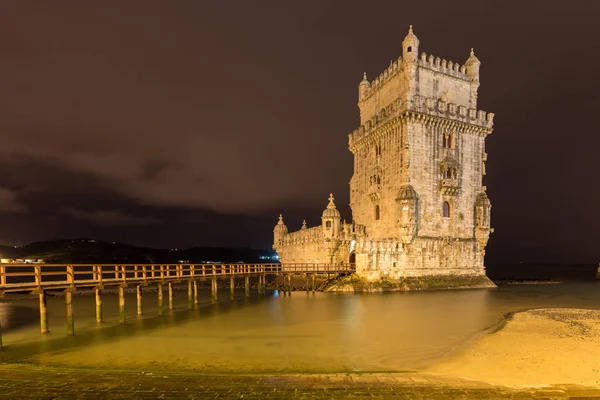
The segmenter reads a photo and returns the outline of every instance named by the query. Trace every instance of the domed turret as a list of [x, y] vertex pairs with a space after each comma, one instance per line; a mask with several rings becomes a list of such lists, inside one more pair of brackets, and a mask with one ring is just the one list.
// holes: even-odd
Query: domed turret
[[477, 240], [479, 248], [483, 253], [489, 239], [489, 234], [494, 231], [490, 227], [490, 221], [491, 203], [485, 191], [485, 185], [482, 192], [477, 196], [475, 204], [475, 236]]
[[402, 186], [399, 190], [396, 197], [397, 209], [397, 225], [400, 237], [403, 243], [407, 244], [411, 243], [417, 233], [418, 223], [418, 196], [413, 187], [409, 184]]
[[328, 238], [332, 238], [336, 237], [339, 233], [340, 229], [340, 221], [341, 219], [340, 214], [335, 205], [334, 200], [333, 194], [330, 194], [329, 201], [327, 208], [323, 211], [322, 216], [322, 227], [324, 235]]
[[281, 213], [279, 216], [279, 220], [275, 227], [273, 231], [274, 235], [274, 247], [282, 244], [285, 236], [288, 232], [288, 230], [286, 226], [283, 221], [283, 217]]
[[477, 57], [475, 56], [473, 48], [471, 50], [470, 56], [466, 62], [465, 64], [466, 70], [467, 75], [474, 81], [479, 81], [479, 71], [481, 63]]
[[366, 98], [368, 95], [370, 88], [370, 84], [367, 78], [366, 71], [363, 76], [363, 80], [360, 82], [359, 87], [359, 102]]
[[403, 51], [403, 59], [408, 62], [417, 62], [418, 52], [419, 40], [413, 32], [412, 25], [410, 25], [408, 34], [405, 38], [402, 43]]

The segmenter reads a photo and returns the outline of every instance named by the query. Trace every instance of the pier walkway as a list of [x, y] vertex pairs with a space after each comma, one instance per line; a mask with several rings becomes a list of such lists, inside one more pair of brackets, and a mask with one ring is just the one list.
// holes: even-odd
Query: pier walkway
[[[315, 276], [320, 274], [335, 275], [351, 273], [355, 270], [353, 264], [144, 264], [9, 264], [0, 264], [0, 297], [9, 292], [26, 292], [39, 294], [40, 324], [41, 334], [49, 333], [47, 314], [46, 291], [65, 291], [67, 335], [74, 335], [72, 296], [78, 289], [94, 289], [96, 297], [96, 321], [102, 323], [102, 289], [115, 286], [118, 290], [120, 323], [125, 323], [125, 300], [124, 289], [129, 286], [135, 286], [137, 294], [137, 315], [143, 315], [143, 287], [156, 284], [159, 316], [163, 314], [163, 285], [167, 286], [169, 309], [173, 309], [173, 285], [188, 282], [188, 306], [191, 308], [199, 302], [198, 291], [198, 282], [211, 281], [211, 302], [216, 303], [218, 299], [218, 280], [229, 280], [230, 299], [233, 299], [236, 279], [244, 279], [245, 296], [250, 297], [250, 278], [257, 280], [258, 294], [264, 294], [268, 277], [284, 276], [280, 290], [287, 291], [291, 290], [291, 275], [302, 274], [306, 279], [306, 290], [315, 291]], [[1, 326], [0, 328], [0, 350], [2, 346]]]

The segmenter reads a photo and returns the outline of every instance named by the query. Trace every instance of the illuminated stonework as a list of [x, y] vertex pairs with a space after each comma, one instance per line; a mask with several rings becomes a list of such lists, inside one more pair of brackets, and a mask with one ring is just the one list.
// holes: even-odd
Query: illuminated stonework
[[350, 183], [350, 204], [353, 215], [353, 224], [342, 223], [332, 199], [323, 214], [321, 226], [288, 233], [281, 218], [274, 232], [274, 247], [283, 263], [326, 263], [355, 262], [358, 275], [368, 279], [458, 275], [485, 276], [484, 255], [490, 232], [490, 203], [482, 183], [487, 155], [485, 151], [485, 137], [492, 132], [494, 114], [477, 109], [480, 63], [472, 51], [465, 64], [461, 65], [419, 52], [419, 42], [411, 28], [402, 43], [402, 57], [395, 61], [378, 77], [370, 83], [365, 75], [358, 88], [358, 94], [361, 126], [349, 135], [349, 148], [354, 156], [354, 173]]

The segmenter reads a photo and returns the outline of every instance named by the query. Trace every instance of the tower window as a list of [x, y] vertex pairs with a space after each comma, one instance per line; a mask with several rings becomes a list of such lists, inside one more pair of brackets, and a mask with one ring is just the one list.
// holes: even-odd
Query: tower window
[[442, 208], [442, 216], [445, 218], [449, 218], [451, 215], [451, 211], [449, 202], [444, 202]]
[[411, 53], [410, 52], [412, 51], [412, 47], [410, 45], [407, 49], [407, 52]]
[[375, 146], [375, 155], [377, 156], [381, 156], [382, 150], [381, 145], [379, 144]]
[[446, 148], [454, 148], [454, 135], [451, 133], [444, 133], [443, 138], [443, 147]]
[[331, 228], [332, 224], [332, 222], [330, 221], [326, 221], [326, 228], [329, 229]]
[[375, 207], [375, 220], [379, 220], [380, 218], [380, 207], [381, 206], [377, 205]]

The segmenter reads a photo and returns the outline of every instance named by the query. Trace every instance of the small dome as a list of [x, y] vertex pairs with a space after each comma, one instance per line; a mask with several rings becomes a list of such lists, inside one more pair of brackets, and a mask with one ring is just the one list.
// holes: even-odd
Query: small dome
[[470, 56], [468, 59], [465, 64], [467, 66], [474, 65], [478, 64], [477, 65], [481, 64], [481, 63], [474, 53], [474, 49], [472, 47], [471, 49]]
[[479, 207], [490, 207], [491, 205], [490, 201], [485, 191], [479, 194], [476, 199], [476, 206]]
[[417, 194], [413, 187], [410, 185], [403, 185], [399, 190], [397, 194], [396, 200], [416, 200], [417, 198]]
[[334, 200], [333, 194], [330, 194], [329, 201], [327, 207], [324, 211], [322, 215], [322, 218], [340, 218], [340, 214], [335, 205]]
[[365, 71], [363, 75], [363, 79], [360, 83], [361, 86], [365, 86], [369, 87], [370, 85], [370, 84], [367, 78], [366, 72]]
[[274, 232], [282, 232], [287, 233], [288, 231], [288, 230], [285, 224], [284, 225], [282, 214], [279, 215], [279, 220], [274, 229]]
[[417, 45], [418, 47], [419, 41], [419, 40], [413, 32], [412, 25], [410, 25], [408, 33], [405, 38], [403, 42], [404, 43], [415, 45]]

